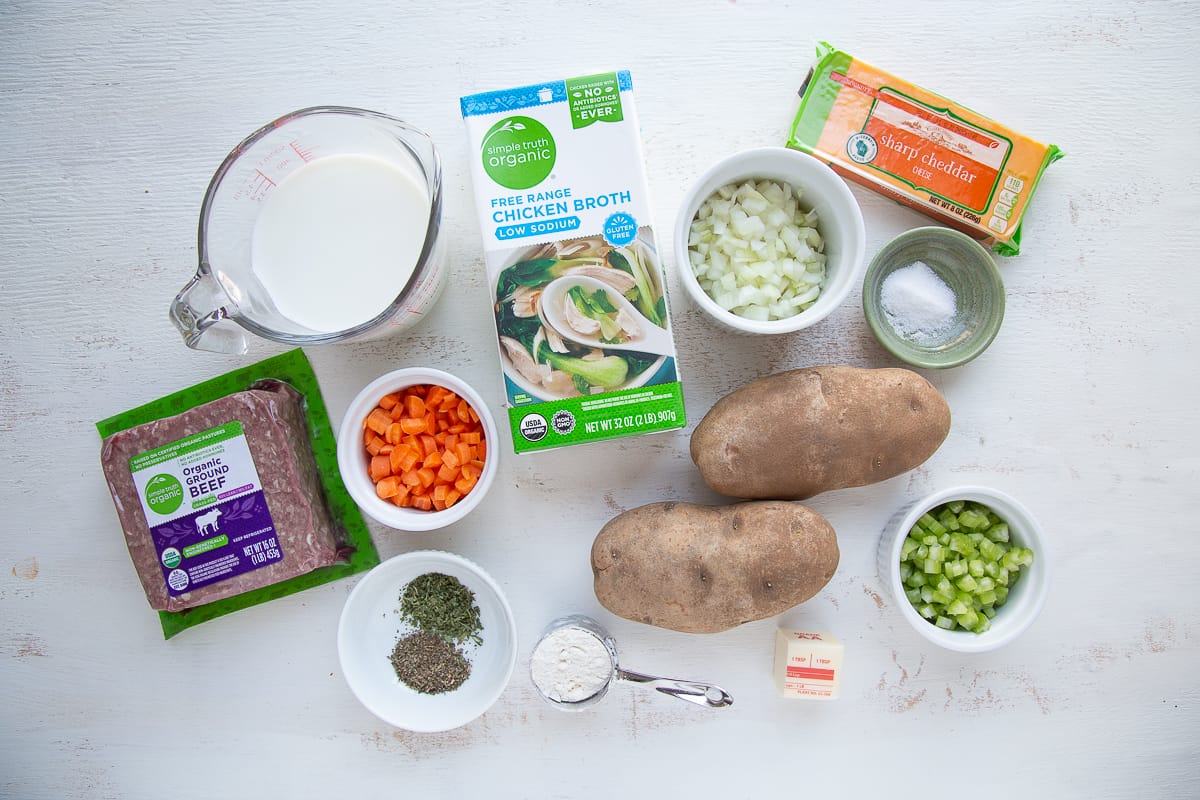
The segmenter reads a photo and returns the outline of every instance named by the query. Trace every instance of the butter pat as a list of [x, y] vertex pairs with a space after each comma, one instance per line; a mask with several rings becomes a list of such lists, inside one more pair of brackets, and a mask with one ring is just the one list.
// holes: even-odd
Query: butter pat
[[774, 676], [777, 689], [786, 698], [836, 700], [840, 695], [840, 683], [844, 653], [843, 644], [827, 632], [807, 632], [780, 628], [777, 633]]

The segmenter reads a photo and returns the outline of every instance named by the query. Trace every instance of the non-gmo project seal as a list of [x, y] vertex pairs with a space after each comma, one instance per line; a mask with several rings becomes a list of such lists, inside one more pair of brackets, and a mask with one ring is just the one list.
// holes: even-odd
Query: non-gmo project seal
[[566, 410], [559, 410], [552, 417], [551, 424], [556, 432], [561, 435], [565, 435], [569, 434], [574, 430], [576, 422], [574, 415], [570, 412]]

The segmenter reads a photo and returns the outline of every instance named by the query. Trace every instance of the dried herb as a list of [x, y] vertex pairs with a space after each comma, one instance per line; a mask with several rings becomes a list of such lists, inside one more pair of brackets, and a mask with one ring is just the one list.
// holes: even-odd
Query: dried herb
[[474, 593], [455, 578], [441, 573], [426, 573], [412, 580], [404, 589], [400, 599], [400, 608], [402, 619], [423, 631], [442, 637], [454, 643], [471, 642], [478, 645], [482, 643], [480, 612], [475, 602]]
[[445, 639], [432, 633], [421, 631], [401, 638], [396, 644], [390, 657], [390, 661], [399, 679], [413, 690], [425, 694], [438, 694], [452, 691], [460, 687], [470, 675], [471, 667], [461, 650]]

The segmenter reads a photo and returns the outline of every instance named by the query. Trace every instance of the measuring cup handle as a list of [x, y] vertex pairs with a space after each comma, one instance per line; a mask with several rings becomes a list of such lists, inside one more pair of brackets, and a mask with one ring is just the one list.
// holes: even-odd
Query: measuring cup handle
[[665, 678], [643, 674], [624, 669], [618, 669], [617, 675], [619, 679], [647, 686], [665, 694], [703, 706], [714, 708], [723, 708], [732, 705], [733, 699], [730, 694], [718, 686], [699, 682]]
[[230, 303], [228, 296], [210, 273], [198, 272], [179, 293], [171, 304], [169, 315], [171, 320], [183, 336], [186, 345], [190, 348], [220, 353], [244, 354], [248, 348], [246, 338], [240, 326], [231, 319], [226, 305]]

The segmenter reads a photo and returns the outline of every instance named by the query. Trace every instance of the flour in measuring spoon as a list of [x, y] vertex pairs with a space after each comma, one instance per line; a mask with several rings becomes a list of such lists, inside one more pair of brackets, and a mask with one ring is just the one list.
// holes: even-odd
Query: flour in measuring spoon
[[557, 702], [578, 702], [594, 696], [608, 684], [612, 676], [613, 665], [611, 654], [603, 642], [593, 633], [578, 627], [564, 627], [553, 631], [541, 639], [531, 657], [531, 677], [536, 687], [545, 697]]
[[289, 175], [269, 192], [253, 228], [251, 247], [253, 270], [282, 315], [298, 324], [320, 332], [337, 332], [367, 322], [383, 312], [399, 295], [413, 273], [424, 244], [430, 209], [428, 192], [413, 176], [391, 163], [371, 156], [350, 154], [318, 158]]

